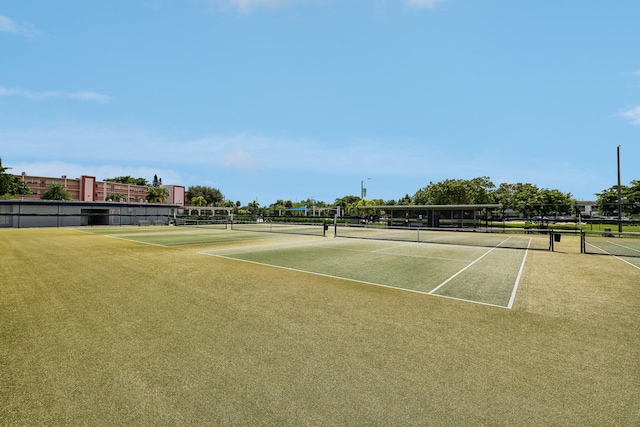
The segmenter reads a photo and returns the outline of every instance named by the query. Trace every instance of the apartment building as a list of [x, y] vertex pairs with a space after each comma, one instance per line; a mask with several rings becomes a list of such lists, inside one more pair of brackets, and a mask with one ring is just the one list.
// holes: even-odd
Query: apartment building
[[[42, 195], [52, 183], [61, 183], [71, 195], [72, 201], [91, 202], [112, 202], [135, 203], [145, 203], [148, 186], [101, 181], [97, 181], [95, 177], [83, 175], [79, 178], [68, 178], [62, 175], [61, 178], [33, 176], [23, 173], [19, 176], [32, 191], [31, 194], [23, 196], [23, 200], [40, 200]], [[164, 203], [182, 206], [185, 204], [185, 187], [176, 185], [162, 185], [169, 190], [169, 196]]]
[[579, 201], [578, 206], [580, 214], [583, 218], [599, 217], [598, 204], [594, 201]]

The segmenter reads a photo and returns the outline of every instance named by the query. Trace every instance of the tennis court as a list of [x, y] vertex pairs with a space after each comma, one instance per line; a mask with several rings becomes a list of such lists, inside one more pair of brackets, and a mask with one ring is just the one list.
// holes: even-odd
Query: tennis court
[[[527, 250], [500, 247], [506, 242], [515, 241], [514, 236], [488, 236], [495, 242], [495, 246], [478, 246], [475, 241], [465, 241], [466, 245], [449, 243], [445, 244], [390, 240], [379, 240], [371, 237], [342, 239], [322, 236], [323, 227], [277, 225], [275, 232], [272, 225], [264, 224], [240, 229], [248, 231], [236, 231], [224, 228], [186, 227], [99, 229], [92, 231], [117, 238], [166, 247], [194, 245], [209, 245], [199, 253], [236, 260], [365, 283], [375, 286], [381, 286], [509, 308], [513, 305], [520, 276], [525, 264]], [[386, 237], [374, 232], [374, 237]], [[296, 237], [287, 233], [302, 234]]]

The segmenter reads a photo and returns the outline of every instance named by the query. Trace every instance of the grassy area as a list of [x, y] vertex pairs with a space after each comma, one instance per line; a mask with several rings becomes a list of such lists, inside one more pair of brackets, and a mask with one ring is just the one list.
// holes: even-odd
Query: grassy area
[[[220, 243], [199, 241], [197, 247], [184, 244], [169, 248], [62, 229], [0, 230], [0, 394], [0, 425], [254, 425], [258, 426], [369, 425], [636, 425], [640, 412], [640, 286], [640, 270], [613, 257], [578, 254], [571, 235], [557, 244], [557, 253], [534, 251], [528, 255], [514, 308], [510, 310], [372, 286], [367, 284], [198, 254], [225, 245], [251, 246], [248, 240]], [[321, 237], [283, 237], [281, 245]]]

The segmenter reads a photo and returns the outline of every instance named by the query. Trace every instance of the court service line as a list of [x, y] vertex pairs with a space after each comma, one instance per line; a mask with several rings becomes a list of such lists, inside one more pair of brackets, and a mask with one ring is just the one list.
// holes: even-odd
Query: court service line
[[105, 237], [121, 240], [129, 242], [139, 243], [141, 244], [148, 245], [165, 248], [174, 248], [171, 246], [163, 245], [155, 243], [151, 243], [133, 239], [121, 237], [122, 236], [106, 235]]
[[449, 282], [462, 273], [493, 251], [498, 248], [500, 244], [509, 239], [511, 237], [509, 237], [502, 242], [485, 253], [475, 260], [459, 271], [446, 280], [435, 288], [430, 291], [429, 294], [432, 294]]

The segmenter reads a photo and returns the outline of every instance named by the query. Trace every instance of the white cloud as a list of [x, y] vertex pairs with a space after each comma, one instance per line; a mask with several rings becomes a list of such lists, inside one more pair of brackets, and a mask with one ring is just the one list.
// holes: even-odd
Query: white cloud
[[[208, 0], [222, 8], [226, 8], [230, 7], [238, 9], [243, 13], [249, 13], [253, 10], [259, 8], [273, 8], [280, 7], [292, 4], [315, 3], [319, 3], [326, 0]], [[413, 8], [435, 8], [440, 3], [441, 3], [447, 0], [404, 0], [407, 6]], [[376, 0], [373, 4], [377, 11], [386, 8], [386, 0]]]
[[406, 0], [406, 2], [407, 6], [415, 8], [435, 8], [437, 4], [442, 2], [445, 0]]
[[88, 91], [79, 91], [75, 92], [63, 94], [62, 96], [70, 99], [74, 99], [88, 101], [93, 101], [99, 103], [108, 103], [112, 98], [112, 97], [94, 92]]
[[0, 31], [12, 33], [18, 33], [18, 27], [16, 23], [6, 16], [0, 15]]
[[0, 32], [4, 32], [19, 35], [32, 36], [38, 33], [34, 26], [28, 23], [18, 23], [7, 17], [0, 14]]
[[65, 92], [55, 91], [47, 91], [35, 92], [18, 88], [10, 88], [0, 87], [0, 96], [18, 96], [33, 100], [46, 100], [51, 98], [64, 99], [70, 99], [95, 102], [100, 103], [108, 103], [112, 98], [112, 97], [94, 92], [90, 91]]
[[619, 113], [620, 116], [626, 119], [630, 120], [633, 125], [640, 125], [640, 105], [629, 110]]
[[248, 13], [257, 8], [274, 8], [296, 3], [307, 3], [311, 0], [212, 0], [214, 3], [223, 8], [230, 7], [238, 9], [243, 13]]
[[248, 151], [242, 149], [238, 149], [230, 152], [225, 153], [223, 157], [224, 167], [237, 167], [243, 169], [252, 170], [260, 167], [260, 161]]

